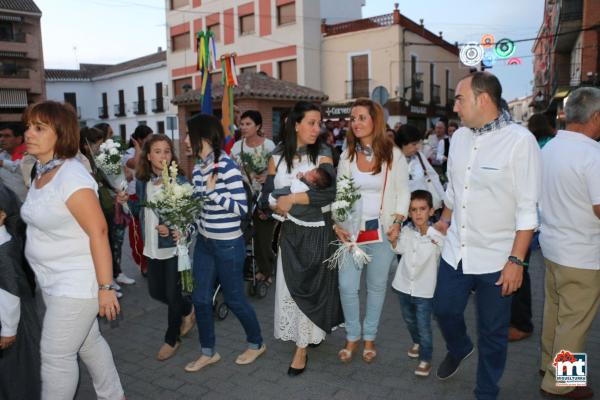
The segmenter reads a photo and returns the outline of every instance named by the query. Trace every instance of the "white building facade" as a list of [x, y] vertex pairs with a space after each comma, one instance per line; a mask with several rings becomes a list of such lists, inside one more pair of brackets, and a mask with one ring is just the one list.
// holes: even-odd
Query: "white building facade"
[[176, 120], [177, 108], [170, 103], [170, 92], [166, 59], [166, 52], [160, 50], [156, 53], [115, 65], [80, 64], [80, 70], [66, 70], [46, 69], [46, 83], [47, 99], [52, 100], [69, 102], [77, 109], [81, 125], [92, 126], [100, 122], [105, 122], [111, 125], [115, 135], [127, 141], [138, 125], [147, 125], [156, 133], [163, 133], [178, 139], [178, 129], [172, 129], [170, 119]]

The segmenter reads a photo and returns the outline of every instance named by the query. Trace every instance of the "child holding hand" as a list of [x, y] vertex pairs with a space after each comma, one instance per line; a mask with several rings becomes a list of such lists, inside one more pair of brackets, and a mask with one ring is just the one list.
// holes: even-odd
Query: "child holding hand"
[[392, 249], [397, 253], [402, 255], [391, 286], [398, 292], [403, 317], [411, 336], [413, 344], [408, 351], [409, 358], [418, 358], [420, 362], [415, 371], [416, 376], [429, 376], [431, 369], [432, 347], [431, 315], [439, 261], [445, 236], [430, 226], [429, 219], [435, 213], [431, 192], [424, 190], [416, 190], [411, 193], [411, 200], [409, 208], [409, 214], [412, 222], [403, 228], [397, 241], [392, 242]]

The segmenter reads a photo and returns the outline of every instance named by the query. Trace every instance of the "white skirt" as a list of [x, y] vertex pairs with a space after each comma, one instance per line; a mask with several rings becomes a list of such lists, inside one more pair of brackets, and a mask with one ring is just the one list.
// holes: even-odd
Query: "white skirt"
[[277, 258], [276, 290], [274, 320], [274, 338], [286, 341], [294, 341], [298, 347], [303, 348], [310, 344], [317, 344], [325, 339], [326, 332], [313, 323], [299, 308], [290, 294], [285, 281], [282, 265], [281, 251], [279, 251]]

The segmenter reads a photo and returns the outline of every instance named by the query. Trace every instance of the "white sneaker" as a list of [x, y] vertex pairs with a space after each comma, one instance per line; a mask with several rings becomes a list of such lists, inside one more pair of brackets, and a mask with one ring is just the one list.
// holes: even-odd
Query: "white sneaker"
[[115, 291], [115, 296], [116, 294], [117, 299], [120, 299], [123, 295], [124, 294], [118, 291]]
[[117, 291], [121, 291], [121, 286], [117, 284], [115, 280], [113, 280], [112, 284], [113, 288]]
[[125, 275], [124, 273], [120, 273], [115, 279], [116, 282], [127, 285], [135, 284], [135, 280]]

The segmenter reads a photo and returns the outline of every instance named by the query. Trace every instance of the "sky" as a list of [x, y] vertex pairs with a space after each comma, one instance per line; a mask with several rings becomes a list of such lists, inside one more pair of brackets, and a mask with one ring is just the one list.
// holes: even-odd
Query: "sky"
[[[34, 0], [42, 12], [42, 34], [45, 68], [77, 68], [79, 63], [117, 63], [156, 52], [158, 47], [166, 48], [165, 0]], [[545, 0], [482, 0], [475, 2], [471, 0], [365, 0], [366, 5], [363, 9], [363, 17], [392, 13], [394, 1], [399, 3], [400, 12], [417, 23], [422, 17], [426, 28], [437, 34], [441, 30], [445, 39], [451, 42], [465, 43], [479, 40], [483, 34], [493, 34], [496, 39], [505, 38], [516, 40], [535, 38], [543, 17]], [[533, 73], [531, 50], [534, 41], [518, 42], [514, 56], [521, 58], [523, 64], [510, 66], [497, 62], [490, 71], [498, 76], [503, 86], [505, 99], [509, 100], [531, 94], [531, 84]]]

